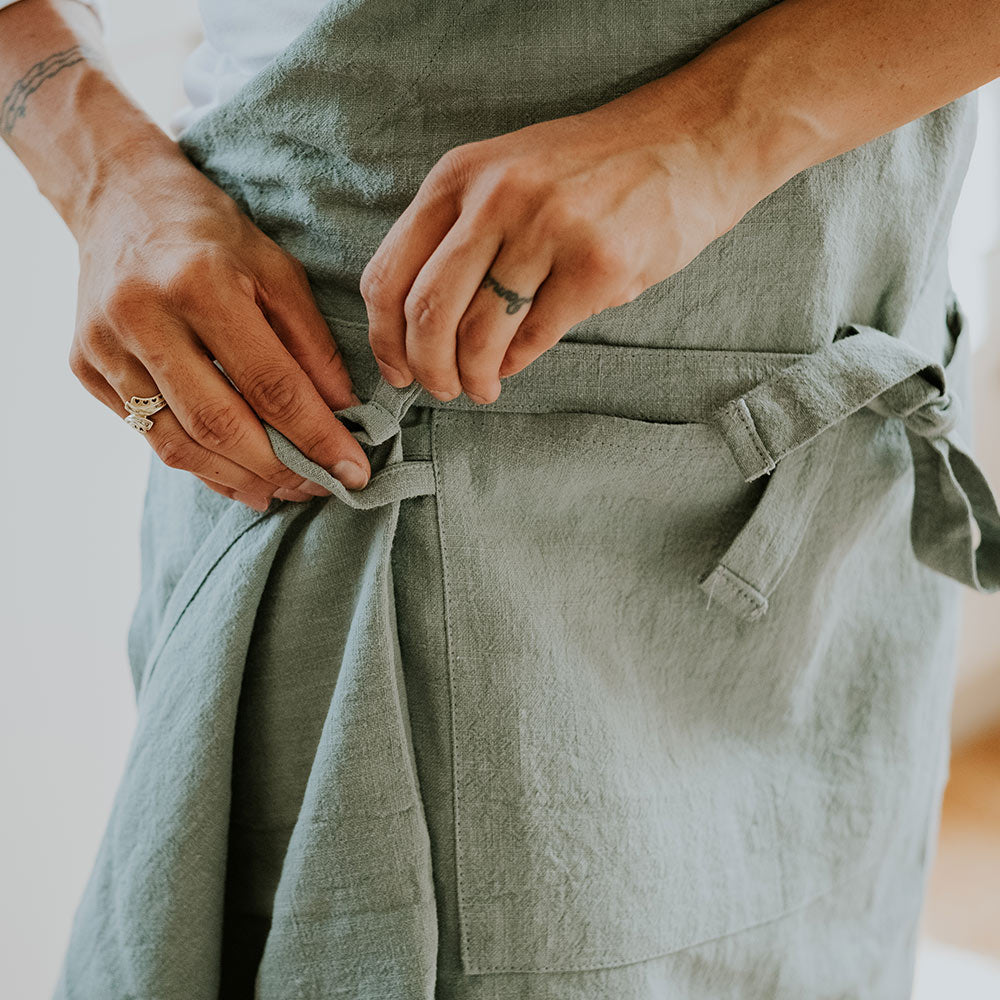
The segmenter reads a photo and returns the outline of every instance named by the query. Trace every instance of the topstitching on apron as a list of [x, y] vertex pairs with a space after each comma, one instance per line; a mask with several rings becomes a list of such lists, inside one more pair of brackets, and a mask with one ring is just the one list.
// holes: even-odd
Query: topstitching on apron
[[[292, 654], [251, 644], [288, 623], [266, 620], [275, 599], [295, 618], [296, 640], [335, 675], [316, 742], [301, 751], [302, 793], [280, 819], [289, 836], [278, 858], [255, 988], [258, 998], [431, 998], [438, 992], [440, 899], [454, 903], [461, 977], [440, 989], [483, 1000], [663, 996], [648, 960], [691, 952], [708, 997], [828, 995], [831, 962], [865, 1000], [904, 997], [946, 752], [959, 582], [985, 592], [1000, 586], [1000, 515], [968, 447], [968, 337], [946, 273], [945, 238], [975, 130], [971, 103], [963, 99], [791, 179], [681, 271], [630, 302], [578, 324], [483, 407], [382, 382], [370, 352], [359, 273], [436, 159], [453, 146], [592, 107], [671, 70], [768, 3], [622, 4], [596, 0], [528, 6], [333, 0], [279, 59], [181, 137], [182, 149], [269, 235], [301, 260], [363, 403], [337, 412], [368, 453], [374, 473], [364, 490], [349, 491], [267, 424], [273, 450], [287, 466], [332, 490], [330, 497], [253, 512], [154, 460], [144, 508], [142, 586], [128, 638], [139, 716], [124, 775], [73, 929], [56, 997], [195, 1000], [219, 995], [232, 813], [276, 822], [251, 785], [233, 789], [236, 718], [252, 708], [294, 725], [296, 706], [315, 696]], [[448, 704], [440, 733], [414, 725], [407, 699], [425, 637]], [[241, 706], [248, 657], [265, 657], [280, 682], [260, 703]], [[868, 935], [831, 955], [832, 913], [849, 925], [861, 897]], [[431, 738], [448, 740], [447, 781], [420, 782]], [[435, 869], [431, 857], [451, 835], [455, 854]], [[405, 583], [393, 580], [393, 555], [408, 569]]]

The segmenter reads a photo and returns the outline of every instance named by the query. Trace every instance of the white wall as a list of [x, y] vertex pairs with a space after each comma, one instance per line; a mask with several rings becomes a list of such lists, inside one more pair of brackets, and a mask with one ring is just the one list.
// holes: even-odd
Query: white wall
[[[7, 355], [0, 404], [3, 452], [2, 511], [5, 530], [0, 599], [3, 638], [0, 710], [0, 960], [4, 995], [19, 1000], [41, 1000], [50, 992], [73, 912], [90, 868], [120, 774], [135, 717], [124, 639], [138, 583], [138, 522], [150, 451], [148, 444], [80, 386], [65, 364], [73, 329], [76, 270], [75, 247], [67, 231], [14, 158], [0, 148], [0, 330]], [[193, 1], [162, 3], [111, 0], [109, 39], [120, 73], [141, 102], [164, 124], [179, 102], [179, 63], [195, 40]], [[985, 226], [984, 204], [996, 205], [996, 162], [977, 161], [956, 230], [956, 283], [975, 325], [985, 330], [985, 277], [979, 262], [993, 235]]]
[[[0, 578], [0, 684], [0, 995], [16, 1000], [42, 1000], [50, 995], [74, 909], [90, 869], [124, 761], [135, 715], [124, 640], [138, 584], [138, 523], [151, 449], [146, 441], [81, 386], [66, 366], [75, 313], [76, 247], [69, 233], [8, 149], [0, 145], [0, 333], [6, 354], [0, 398], [3, 542]], [[118, 71], [132, 91], [163, 125], [180, 101], [179, 65], [197, 24], [192, 1], [110, 0], [109, 40]]]

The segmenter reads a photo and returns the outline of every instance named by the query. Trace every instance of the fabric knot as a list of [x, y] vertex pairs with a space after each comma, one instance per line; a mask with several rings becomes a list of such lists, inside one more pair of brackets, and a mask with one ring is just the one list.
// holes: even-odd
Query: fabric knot
[[957, 426], [960, 418], [960, 404], [958, 399], [946, 386], [939, 389], [920, 376], [915, 376], [872, 401], [868, 407], [884, 416], [901, 418], [909, 432], [929, 439], [945, 437]]

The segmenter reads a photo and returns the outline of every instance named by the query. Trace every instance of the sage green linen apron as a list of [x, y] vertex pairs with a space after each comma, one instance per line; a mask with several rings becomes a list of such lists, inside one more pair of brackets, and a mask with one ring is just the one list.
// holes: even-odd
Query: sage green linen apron
[[363, 402], [338, 412], [369, 454], [374, 474], [364, 490], [350, 492], [267, 425], [277, 456], [333, 495], [253, 512], [153, 458], [142, 524], [142, 586], [128, 639], [139, 717], [120, 789], [73, 928], [57, 998], [451, 998], [493, 1000], [902, 998], [909, 995], [916, 931], [944, 781], [961, 583], [988, 592], [1000, 585], [1000, 514], [969, 450], [968, 333], [947, 276], [946, 235], [974, 136], [975, 98], [963, 99], [791, 179], [677, 275], [579, 324], [484, 407], [387, 385], [373, 364], [358, 281], [361, 270], [436, 159], [455, 145], [589, 108], [668, 72], [767, 3], [396, 3], [337, 0], [269, 67], [180, 138], [187, 155], [304, 265]]

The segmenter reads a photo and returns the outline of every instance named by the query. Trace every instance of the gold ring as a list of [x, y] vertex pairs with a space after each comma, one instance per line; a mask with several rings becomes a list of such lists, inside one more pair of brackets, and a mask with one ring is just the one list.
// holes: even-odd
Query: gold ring
[[166, 407], [167, 403], [162, 395], [158, 393], [151, 397], [140, 397], [134, 396], [123, 405], [130, 412], [124, 419], [127, 424], [143, 434], [147, 433], [153, 425], [153, 421], [148, 418], [153, 414]]

